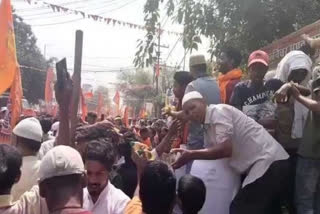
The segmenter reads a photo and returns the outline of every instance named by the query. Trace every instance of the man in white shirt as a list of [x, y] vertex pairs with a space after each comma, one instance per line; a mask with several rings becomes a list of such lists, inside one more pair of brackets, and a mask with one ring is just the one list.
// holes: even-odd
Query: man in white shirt
[[38, 186], [34, 186], [31, 190], [23, 194], [19, 200], [15, 202], [13, 202], [11, 193], [10, 195], [13, 184], [18, 182], [20, 178], [21, 174], [22, 156], [20, 152], [14, 147], [10, 145], [4, 144], [0, 144], [0, 207], [0, 213], [3, 214], [48, 214], [47, 210], [46, 203], [42, 203], [40, 198]]
[[246, 176], [244, 181], [240, 190], [232, 202], [230, 208], [230, 214], [256, 214], [281, 213], [281, 203], [285, 194], [289, 188], [287, 180], [291, 173], [288, 159], [288, 155], [277, 141], [260, 125], [237, 109], [231, 106], [223, 104], [213, 105], [207, 106], [202, 96], [197, 92], [190, 92], [183, 97], [183, 109], [189, 120], [199, 121], [204, 125], [206, 138], [211, 142], [212, 146], [205, 149], [192, 151], [183, 149], [176, 149], [175, 152], [182, 152], [181, 156], [173, 165], [174, 168], [178, 168], [191, 160], [214, 160], [228, 158], [230, 166], [238, 173]]
[[21, 169], [21, 177], [20, 181], [13, 186], [11, 193], [14, 201], [18, 200], [23, 193], [30, 190], [33, 186], [37, 184], [39, 176], [40, 161], [38, 159], [37, 154], [40, 148], [42, 140], [43, 132], [39, 121], [35, 118], [31, 117], [20, 121], [17, 125], [13, 130], [14, 137], [13, 138], [13, 143], [21, 153], [23, 157], [23, 163]]
[[130, 200], [123, 192], [112, 185], [109, 181], [109, 174], [115, 161], [115, 151], [111, 143], [102, 139], [100, 139], [95, 141], [91, 141], [87, 146], [86, 151], [84, 155], [85, 167], [87, 172], [88, 182], [88, 186], [84, 189], [83, 202], [83, 207], [88, 210], [95, 214], [121, 214], [124, 212], [125, 208]]

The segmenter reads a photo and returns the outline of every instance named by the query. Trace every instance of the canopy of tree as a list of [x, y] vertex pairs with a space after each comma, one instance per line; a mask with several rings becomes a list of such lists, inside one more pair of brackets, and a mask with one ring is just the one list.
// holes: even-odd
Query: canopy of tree
[[27, 100], [31, 103], [37, 103], [39, 99], [44, 99], [44, 93], [45, 83], [46, 77], [47, 63], [44, 57], [39, 49], [36, 44], [37, 39], [33, 33], [31, 27], [27, 24], [23, 22], [23, 19], [16, 15], [14, 15], [14, 26], [16, 43], [16, 47], [18, 62], [21, 67], [22, 82], [23, 92]]
[[253, 50], [258, 49], [275, 40], [293, 32], [300, 28], [317, 20], [320, 18], [320, 1], [316, 0], [147, 0], [144, 8], [146, 29], [148, 31], [144, 39], [138, 41], [138, 48], [134, 62], [136, 66], [147, 66], [153, 63], [155, 52], [155, 39], [158, 32], [157, 28], [159, 23], [161, 3], [166, 6], [168, 16], [172, 17], [173, 22], [184, 25], [183, 40], [183, 46], [188, 50], [196, 50], [201, 42], [200, 36], [204, 36], [211, 40], [211, 47], [207, 50], [213, 55], [217, 55], [224, 46], [233, 46], [240, 49], [245, 56]]

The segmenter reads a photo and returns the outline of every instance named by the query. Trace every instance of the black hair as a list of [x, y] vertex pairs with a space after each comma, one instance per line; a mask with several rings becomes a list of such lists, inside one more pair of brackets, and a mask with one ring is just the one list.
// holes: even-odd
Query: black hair
[[17, 139], [18, 143], [23, 143], [23, 146], [27, 148], [33, 152], [36, 153], [40, 150], [41, 144], [41, 142], [30, 139], [25, 138], [17, 136]]
[[43, 132], [46, 134], [51, 130], [52, 122], [50, 118], [44, 118], [40, 119], [40, 122]]
[[308, 43], [305, 43], [305, 44], [301, 46], [299, 50], [303, 52], [310, 57], [314, 56], [316, 51], [315, 49], [311, 47]]
[[107, 171], [109, 172], [111, 171], [115, 161], [116, 156], [116, 152], [115, 149], [111, 143], [105, 140], [101, 139], [95, 141], [91, 141], [87, 146], [86, 149], [84, 156], [84, 161], [88, 161], [89, 160], [93, 161], [97, 161], [104, 165]]
[[229, 59], [233, 59], [234, 62], [233, 65], [235, 68], [239, 66], [242, 60], [242, 58], [241, 54], [239, 50], [232, 47], [227, 47], [223, 49], [222, 48], [222, 52], [226, 54]]
[[21, 173], [20, 169], [22, 165], [22, 156], [20, 152], [13, 146], [5, 144], [0, 144], [0, 192], [3, 193], [3, 192], [11, 189], [17, 178]]
[[41, 192], [42, 185], [46, 185], [48, 190], [45, 196], [49, 198], [54, 199], [54, 203], [59, 204], [64, 204], [72, 197], [77, 197], [77, 199], [81, 201], [82, 199], [82, 190], [83, 186], [82, 174], [70, 174], [72, 175], [58, 176], [46, 179], [40, 183], [40, 194]]
[[143, 133], [148, 133], [148, 131], [149, 133], [148, 128], [144, 127], [140, 129], [140, 134]]
[[87, 115], [87, 117], [90, 117], [97, 118], [97, 114], [94, 112], [89, 112]]
[[166, 164], [160, 161], [155, 161], [148, 163], [144, 170], [141, 177], [140, 184], [140, 190], [139, 194], [142, 204], [143, 212], [147, 214], [165, 214], [169, 213], [175, 199], [176, 183], [176, 179], [173, 173]]
[[202, 208], [206, 198], [206, 188], [204, 183], [201, 179], [191, 175], [185, 175], [179, 180], [178, 189], [178, 196], [181, 201], [182, 205], [182, 209], [184, 214], [197, 214]]
[[174, 74], [174, 80], [180, 85], [185, 86], [189, 84], [189, 83], [193, 81], [193, 78], [189, 72], [183, 71], [179, 71]]

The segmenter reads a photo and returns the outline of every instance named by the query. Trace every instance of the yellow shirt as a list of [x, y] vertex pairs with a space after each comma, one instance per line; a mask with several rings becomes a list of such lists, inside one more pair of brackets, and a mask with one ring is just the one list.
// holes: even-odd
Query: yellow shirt
[[137, 196], [135, 196], [128, 204], [125, 210], [124, 214], [143, 214], [142, 207], [142, 203], [139, 197]]

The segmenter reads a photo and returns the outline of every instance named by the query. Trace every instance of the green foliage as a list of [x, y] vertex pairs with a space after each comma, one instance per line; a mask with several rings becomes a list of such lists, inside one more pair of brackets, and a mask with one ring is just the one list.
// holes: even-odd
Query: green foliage
[[[200, 0], [166, 0], [167, 15], [171, 17], [174, 22], [184, 25], [183, 40], [183, 46], [189, 50], [197, 50], [199, 42], [201, 43], [200, 36], [205, 36], [211, 40], [211, 44], [208, 50], [212, 55], [217, 55], [224, 46], [233, 46], [241, 50], [245, 57], [252, 51], [260, 48], [270, 43], [275, 40], [293, 32], [300, 28], [317, 20], [320, 18], [320, 2], [317, 0]], [[159, 22], [158, 17], [154, 18], [149, 18], [159, 14], [159, 4], [163, 1], [157, 0], [147, 0], [144, 11], [146, 18], [146, 26], [148, 30], [148, 38], [154, 38], [157, 32], [148, 29], [154, 29]], [[154, 52], [150, 45], [145, 45], [148, 41], [142, 41], [137, 45], [140, 53], [150, 53], [143, 55], [137, 53], [135, 61], [137, 66], [144, 66], [146, 61], [150, 62], [155, 55], [149, 52]]]
[[[23, 22], [22, 18], [14, 14], [14, 25], [16, 45], [18, 63], [23, 66], [27, 66], [21, 68], [22, 81], [23, 93], [27, 100], [31, 103], [37, 103], [39, 99], [44, 99], [45, 84], [46, 76], [47, 63], [36, 44], [36, 38], [32, 31], [30, 26]], [[44, 71], [39, 71], [32, 68], [43, 70]], [[25, 68], [29, 66], [30, 68]]]
[[153, 82], [152, 75], [150, 71], [145, 71], [141, 69], [138, 69], [134, 71], [127, 71], [123, 72], [118, 75], [118, 79], [120, 83], [119, 86], [119, 90], [124, 94], [123, 98], [124, 100], [124, 104], [133, 107], [136, 115], [138, 114], [140, 109], [145, 103], [146, 102], [153, 102], [156, 95], [156, 91], [154, 90], [152, 86]]

